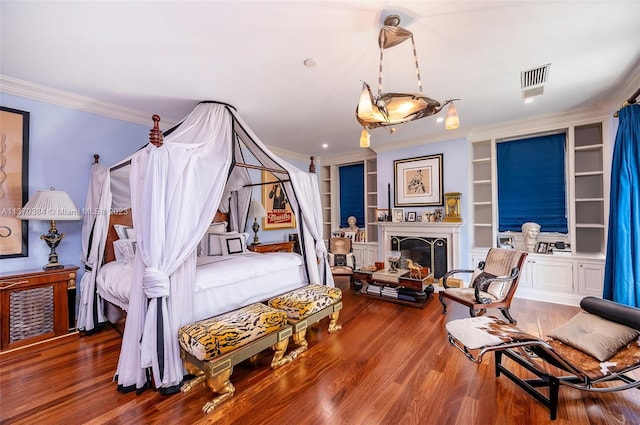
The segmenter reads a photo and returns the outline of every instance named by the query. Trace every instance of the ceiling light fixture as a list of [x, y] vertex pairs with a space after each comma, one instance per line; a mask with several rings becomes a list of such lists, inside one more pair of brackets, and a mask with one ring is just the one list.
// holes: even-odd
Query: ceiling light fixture
[[[385, 127], [393, 134], [396, 130], [394, 126], [436, 114], [442, 110], [446, 104], [450, 104], [445, 127], [449, 129], [459, 128], [459, 119], [455, 108], [452, 102], [459, 99], [446, 100], [442, 105], [437, 101], [422, 94], [422, 86], [415, 44], [412, 32], [399, 27], [400, 19], [398, 15], [390, 15], [384, 21], [384, 25], [380, 31], [378, 41], [380, 49], [378, 94], [374, 97], [368, 84], [364, 82], [358, 105], [356, 109], [356, 118], [363, 128], [360, 140], [360, 147], [369, 147], [370, 141], [368, 130], [380, 127]], [[416, 68], [416, 72], [418, 83], [419, 93], [382, 93], [382, 78], [383, 50], [397, 45], [411, 38]]]

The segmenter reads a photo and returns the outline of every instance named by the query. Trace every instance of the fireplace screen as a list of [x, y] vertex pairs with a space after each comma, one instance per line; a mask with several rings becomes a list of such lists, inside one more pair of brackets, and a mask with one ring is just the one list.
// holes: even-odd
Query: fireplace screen
[[399, 267], [407, 269], [406, 259], [410, 259], [424, 267], [429, 267], [435, 279], [439, 279], [448, 271], [447, 268], [448, 261], [447, 256], [447, 240], [443, 238], [426, 238], [411, 236], [391, 236], [391, 250], [401, 252], [402, 256]]

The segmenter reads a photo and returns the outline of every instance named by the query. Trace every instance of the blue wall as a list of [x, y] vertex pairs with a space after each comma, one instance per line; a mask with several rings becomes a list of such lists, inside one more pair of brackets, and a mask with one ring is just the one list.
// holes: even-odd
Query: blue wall
[[[468, 149], [468, 143], [466, 139], [457, 139], [443, 142], [432, 143], [389, 151], [379, 152], [377, 156], [377, 180], [378, 208], [388, 208], [388, 184], [391, 184], [391, 204], [390, 208], [394, 208], [394, 161], [403, 159], [443, 153], [443, 193], [450, 192], [461, 192], [461, 209], [463, 224], [461, 230], [460, 265], [463, 269], [469, 267], [469, 259], [467, 254], [470, 249], [471, 215], [471, 206], [468, 195], [470, 190], [470, 185]], [[405, 211], [416, 211], [419, 217], [423, 211], [441, 207], [420, 208], [416, 207], [405, 207]]]
[[[78, 208], [82, 210], [85, 203], [89, 176], [94, 154], [100, 154], [100, 162], [108, 166], [127, 156], [148, 142], [148, 133], [152, 123], [148, 126], [136, 124], [7, 94], [0, 92], [0, 105], [7, 107], [30, 112], [29, 163], [29, 184], [28, 193], [30, 198], [37, 190], [45, 190], [52, 186], [69, 194]], [[49, 222], [31, 220], [29, 224], [29, 234], [28, 257], [5, 259], [0, 260], [0, 272], [20, 271], [40, 268], [47, 263], [49, 250], [44, 241], [40, 240], [40, 235], [46, 233], [49, 227]], [[61, 263], [81, 266], [81, 221], [62, 221], [57, 223], [58, 230], [66, 235], [56, 250]], [[79, 282], [82, 272], [82, 267], [77, 281]]]

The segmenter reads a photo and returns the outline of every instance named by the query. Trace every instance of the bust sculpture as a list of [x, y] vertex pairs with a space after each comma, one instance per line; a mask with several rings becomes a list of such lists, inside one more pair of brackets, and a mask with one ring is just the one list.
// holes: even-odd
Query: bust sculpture
[[534, 252], [536, 247], [538, 235], [540, 231], [540, 225], [536, 223], [532, 222], [527, 222], [522, 225], [522, 232], [525, 244], [526, 250], [529, 252]]
[[357, 233], [360, 229], [356, 226], [357, 220], [355, 216], [349, 216], [347, 220], [348, 226], [345, 230], [346, 231], [351, 232], [355, 232]]

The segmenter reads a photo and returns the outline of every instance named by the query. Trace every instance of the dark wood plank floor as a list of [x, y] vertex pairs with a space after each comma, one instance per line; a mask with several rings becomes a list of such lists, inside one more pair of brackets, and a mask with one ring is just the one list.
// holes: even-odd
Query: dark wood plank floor
[[[343, 329], [332, 335], [326, 332], [327, 319], [309, 332], [310, 349], [293, 363], [275, 371], [269, 368], [270, 355], [261, 355], [257, 366], [246, 364], [237, 366], [232, 379], [237, 391], [234, 397], [206, 417], [199, 409], [213, 396], [204, 386], [187, 393], [164, 396], [151, 390], [140, 395], [118, 393], [112, 379], [117, 362], [121, 337], [113, 328], [41, 351], [29, 350], [19, 357], [5, 357], [0, 364], [0, 422], [5, 423], [32, 424], [127, 424], [136, 423], [303, 424], [597, 424], [640, 424], [640, 390], [630, 390], [609, 394], [594, 394], [561, 387], [558, 419], [551, 423], [546, 409], [505, 377], [495, 378], [491, 355], [480, 366], [471, 362], [446, 342], [444, 321], [466, 316], [466, 310], [452, 307], [448, 316], [443, 316], [436, 296], [423, 310], [354, 295], [344, 286], [344, 306], [340, 319]], [[511, 310], [521, 329], [537, 334], [539, 324], [546, 333], [572, 317], [578, 308], [516, 299]]]

